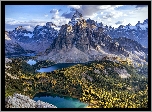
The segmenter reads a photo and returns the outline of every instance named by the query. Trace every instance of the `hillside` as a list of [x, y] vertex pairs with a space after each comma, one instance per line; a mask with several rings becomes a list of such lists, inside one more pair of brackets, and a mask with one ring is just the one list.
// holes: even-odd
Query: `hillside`
[[[14, 94], [14, 92], [20, 93], [24, 95], [30, 95], [32, 99], [37, 92], [46, 92], [55, 94], [59, 94], [65, 96], [70, 96], [78, 99], [89, 104], [89, 107], [94, 108], [147, 108], [148, 98], [148, 78], [139, 74], [132, 66], [128, 66], [128, 64], [124, 63], [119, 63], [107, 60], [97, 61], [92, 62], [88, 63], [80, 64], [59, 70], [54, 71], [49, 73], [35, 73], [29, 72], [23, 73], [20, 66], [24, 63], [24, 60], [17, 60], [11, 59], [13, 60], [6, 65], [11, 67], [5, 69], [14, 76], [18, 78], [14, 79], [8, 75], [5, 76], [5, 93], [6, 97]], [[14, 61], [16, 62], [15, 67], [14, 65]]]

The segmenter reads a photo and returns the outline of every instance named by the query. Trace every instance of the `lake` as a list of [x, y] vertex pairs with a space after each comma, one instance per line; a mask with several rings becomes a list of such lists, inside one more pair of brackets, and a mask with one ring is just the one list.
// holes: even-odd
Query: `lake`
[[86, 108], [84, 107], [88, 106], [88, 104], [81, 102], [77, 99], [76, 98], [66, 97], [56, 96], [52, 95], [54, 96], [48, 96], [34, 97], [33, 100], [38, 101], [38, 100], [46, 102], [54, 105], [58, 107], [56, 108]]
[[38, 70], [36, 71], [41, 72], [51, 72], [55, 70], [65, 68], [78, 64], [79, 63], [59, 63], [57, 64], [56, 64], [50, 67], [45, 68], [41, 68]]
[[[55, 70], [69, 67], [73, 66], [77, 64], [83, 64], [81, 63], [57, 63], [59, 64], [55, 64], [51, 66], [43, 68], [41, 68], [38, 70], [36, 71], [38, 72], [42, 72], [40, 73], [47, 72], [51, 72]], [[36, 61], [32, 59], [30, 59], [26, 62], [31, 65], [37, 64], [36, 63]]]
[[26, 62], [31, 65], [37, 64], [36, 63], [36, 61], [31, 59], [30, 59]]
[[[39, 96], [37, 96], [33, 98], [33, 100], [38, 101], [38, 100], [46, 102], [54, 105], [58, 107], [56, 108], [84, 108], [89, 105], [85, 103], [79, 101], [78, 99], [69, 97], [65, 97], [50, 95], [44, 95], [42, 96], [37, 97]], [[41, 72], [43, 73], [44, 72], [49, 72], [59, 69], [66, 68], [77, 64], [79, 63], [60, 63], [56, 64], [52, 66], [45, 68], [39, 68], [41, 69], [36, 71]], [[35, 61], [31, 59], [26, 62], [31, 65], [36, 64], [36, 61]]]

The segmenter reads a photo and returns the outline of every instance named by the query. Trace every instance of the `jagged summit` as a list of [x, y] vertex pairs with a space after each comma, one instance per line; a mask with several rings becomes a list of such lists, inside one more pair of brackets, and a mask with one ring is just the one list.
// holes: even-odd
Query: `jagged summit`
[[26, 29], [21, 26], [17, 26], [19, 27], [15, 28], [15, 31], [26, 31]]
[[76, 10], [76, 11], [73, 15], [70, 22], [68, 23], [71, 25], [75, 25], [77, 22], [82, 20], [83, 18], [82, 14]]
[[76, 10], [76, 12], [74, 14], [72, 18], [82, 18], [83, 17], [81, 13]]
[[55, 27], [57, 27], [57, 25], [55, 25], [55, 24], [51, 22], [47, 22], [46, 25], [48, 28]]

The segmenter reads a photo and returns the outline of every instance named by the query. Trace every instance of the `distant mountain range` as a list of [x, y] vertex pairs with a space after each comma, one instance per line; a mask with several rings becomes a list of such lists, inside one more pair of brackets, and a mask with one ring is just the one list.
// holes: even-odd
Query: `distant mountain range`
[[[121, 25], [117, 28], [108, 27], [103, 25], [102, 23], [98, 23], [90, 19], [84, 20], [82, 14], [76, 11], [71, 19], [68, 24], [62, 25], [59, 31], [55, 30], [56, 25], [51, 22], [47, 22], [45, 26], [36, 26], [33, 32], [28, 31], [21, 26], [18, 27], [14, 30], [9, 32], [5, 31], [5, 41], [15, 41], [19, 45], [19, 49], [14, 49], [20, 51], [21, 48], [26, 51], [29, 50], [42, 55], [38, 57], [38, 60], [50, 60], [54, 61], [58, 63], [69, 62], [84, 62], [101, 59], [106, 56], [117, 56], [130, 58], [134, 62], [147, 63], [146, 61], [148, 58], [148, 47], [147, 49], [148, 41], [148, 18], [142, 23], [138, 22], [134, 27], [129, 24], [125, 26]], [[5, 51], [9, 52], [9, 45], [5, 42], [6, 48], [5, 46]]]
[[121, 25], [117, 28], [114, 29], [111, 27], [106, 26], [105, 29], [107, 33], [108, 34], [112, 37], [114, 38], [125, 37], [129, 38], [130, 39], [134, 40], [138, 42], [145, 47], [148, 47], [148, 19], [147, 19], [142, 23], [141, 24], [139, 20], [138, 23], [134, 26], [133, 26], [130, 24], [129, 24], [125, 26]]
[[53, 24], [52, 22], [48, 22], [47, 24], [46, 22], [46, 26], [40, 26], [38, 25], [35, 27], [33, 32], [29, 31], [28, 31], [21, 26], [20, 26], [16, 28], [15, 29], [15, 30], [8, 32], [6, 30], [7, 35], [10, 37], [10, 41], [13, 40], [15, 40], [24, 50], [33, 51], [36, 53], [40, 53], [43, 54], [44, 52], [50, 45], [57, 36], [58, 35], [58, 31], [53, 28], [52, 29]]

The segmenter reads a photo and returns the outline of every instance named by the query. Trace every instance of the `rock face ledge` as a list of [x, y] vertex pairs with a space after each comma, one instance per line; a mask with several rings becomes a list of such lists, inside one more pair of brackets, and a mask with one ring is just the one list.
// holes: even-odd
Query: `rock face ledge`
[[45, 102], [39, 101], [41, 100], [35, 101], [31, 99], [27, 96], [22, 95], [20, 94], [14, 93], [14, 95], [13, 96], [9, 96], [9, 97], [5, 99], [5, 107], [8, 108], [57, 108], [57, 107], [51, 104]]

